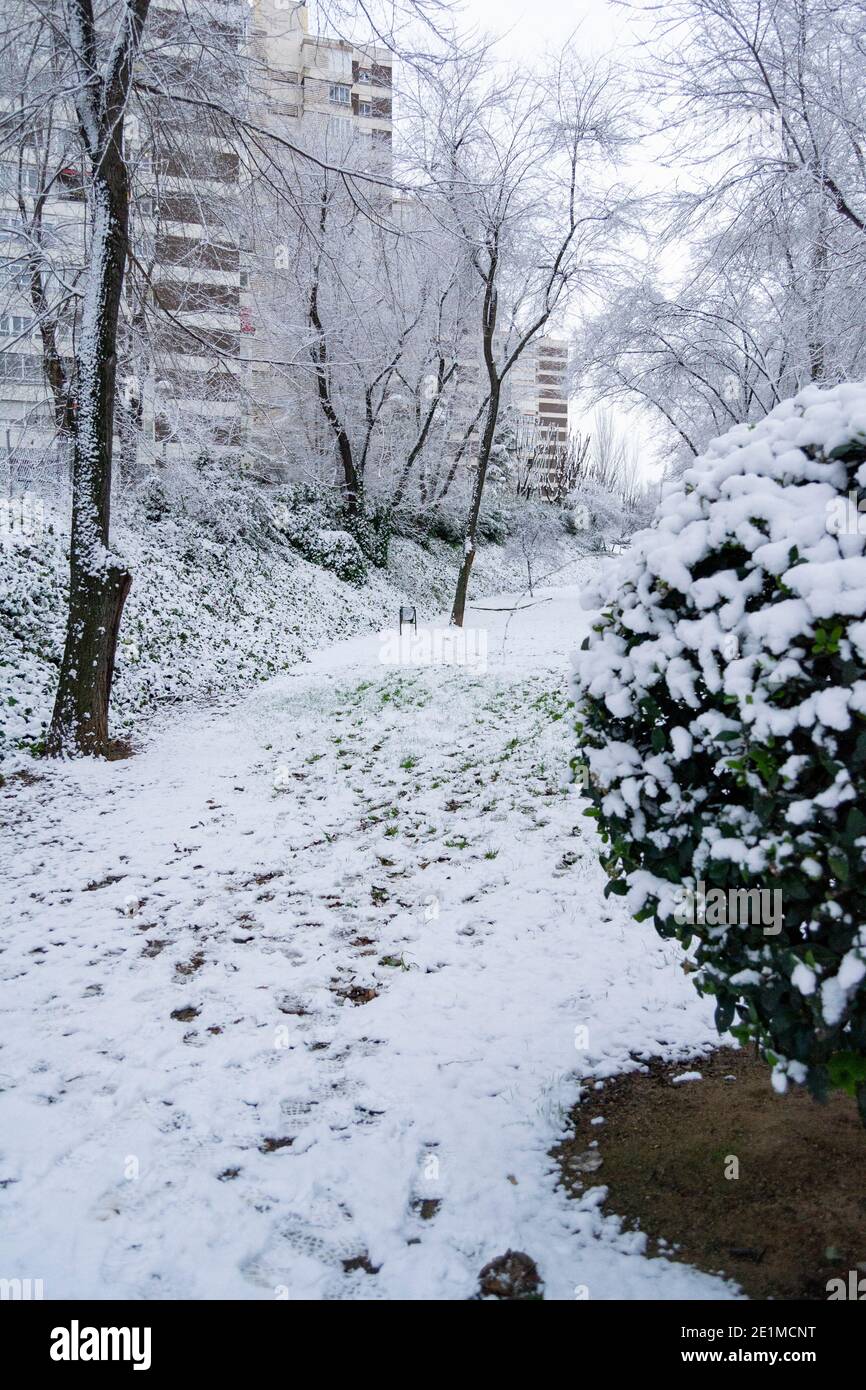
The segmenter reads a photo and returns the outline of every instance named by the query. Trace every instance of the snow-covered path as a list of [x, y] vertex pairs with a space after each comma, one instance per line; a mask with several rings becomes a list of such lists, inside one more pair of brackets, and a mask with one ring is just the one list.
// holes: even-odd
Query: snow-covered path
[[684, 1056], [714, 1039], [710, 1015], [674, 962], [678, 952], [602, 897], [603, 882], [578, 794], [565, 785], [572, 740], [565, 712], [569, 658], [585, 622], [574, 590], [556, 590], [509, 622], [492, 599], [466, 623], [488, 629], [488, 668], [383, 663], [389, 649], [376, 635], [347, 641], [231, 709], [181, 714], [130, 761], [40, 768], [36, 782], [4, 787], [0, 1041], [0, 1276], [43, 1278], [46, 1297], [463, 1299], [474, 1294], [482, 1265], [511, 1246], [537, 1260], [549, 1298], [636, 1298], [721, 1297], [732, 1292], [721, 1281], [640, 1253], [640, 1240], [599, 1214], [597, 1188], [579, 1204], [560, 1193], [548, 1154], [583, 1077], [622, 1071], [641, 1051]]

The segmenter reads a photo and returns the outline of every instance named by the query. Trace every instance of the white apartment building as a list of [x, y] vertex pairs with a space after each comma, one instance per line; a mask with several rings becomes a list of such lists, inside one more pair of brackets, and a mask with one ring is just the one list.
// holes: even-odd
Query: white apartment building
[[567, 342], [554, 336], [535, 339], [527, 348], [512, 370], [508, 393], [509, 402], [519, 413], [525, 423], [536, 428], [551, 451], [567, 445], [569, 433], [568, 378], [569, 352]]
[[[268, 325], [258, 314], [268, 293], [255, 294], [272, 263], [273, 247], [257, 247], [243, 232], [242, 210], [249, 173], [230, 141], [204, 132], [194, 113], [173, 105], [161, 127], [158, 116], [146, 126], [132, 115], [127, 122], [127, 150], [133, 171], [131, 239], [150, 268], [148, 285], [134, 284], [136, 269], [127, 271], [128, 305], [138, 292], [152, 312], [127, 315], [123, 368], [118, 381], [118, 428], [132, 419], [135, 435], [126, 434], [127, 450], [145, 459], [165, 459], [202, 452], [246, 452], [250, 434], [271, 417], [273, 376], [267, 365]], [[188, 80], [202, 81], [201, 54], [206, 51], [217, 93], [244, 74], [248, 100], [262, 124], [292, 140], [304, 126], [322, 131], [336, 153], [355, 142], [360, 158], [367, 149], [378, 170], [389, 169], [392, 134], [392, 59], [384, 47], [359, 48], [342, 40], [310, 34], [307, 6], [278, 0], [209, 0], [206, 7], [184, 0], [160, 0], [151, 6], [145, 36], [157, 49], [176, 91]], [[52, 453], [55, 425], [25, 269], [26, 236], [7, 235], [0, 243], [0, 458], [21, 468], [30, 458]], [[51, 141], [65, 140], [62, 175], [53, 185], [44, 213], [45, 243], [65, 275], [82, 270], [86, 195], [75, 121], [55, 130]], [[0, 211], [10, 227], [17, 219], [17, 164], [0, 167]], [[25, 151], [23, 181], [36, 192], [36, 145], [31, 164]], [[72, 338], [61, 317], [60, 350], [71, 355]], [[232, 61], [234, 54], [250, 57], [245, 69]]]
[[[310, 33], [308, 7], [304, 4], [285, 4], [285, 0], [253, 0], [250, 43], [259, 67], [264, 122], [275, 135], [304, 141], [330, 165], [372, 171], [384, 184], [357, 182], [360, 197], [391, 202], [390, 176], [393, 127], [391, 51], [380, 45], [356, 46], [343, 39]], [[250, 345], [254, 360], [249, 438], [260, 463], [298, 415], [297, 389], [309, 370], [309, 359], [301, 347], [297, 375], [287, 360], [285, 312], [281, 305], [279, 280], [274, 277], [270, 257], [287, 248], [258, 244], [249, 258], [249, 298], [248, 329], [256, 334]], [[311, 414], [312, 427], [325, 429], [315, 408]]]
[[[202, 124], [194, 108], [170, 104], [162, 121], [159, 110], [146, 128], [128, 121], [128, 152], [134, 172], [132, 231], [152, 260], [151, 278], [144, 297], [153, 309], [139, 356], [135, 322], [131, 326], [128, 358], [130, 375], [121, 385], [125, 400], [139, 396], [138, 455], [145, 460], [243, 451], [246, 435], [244, 361], [244, 279], [237, 212], [243, 200], [241, 164], [231, 139]], [[203, 82], [210, 82], [224, 101], [238, 95], [243, 81], [240, 60], [248, 43], [249, 8], [244, 0], [208, 0], [207, 6], [183, 4], [183, 0], [162, 0], [150, 10], [146, 35], [158, 48], [168, 87], [200, 93]]]
[[[59, 297], [54, 269], [66, 279], [73, 277], [84, 261], [84, 192], [74, 150], [74, 128], [57, 126], [43, 138], [50, 145], [60, 170], [39, 216], [35, 216], [35, 199], [41, 188], [40, 163], [45, 150], [37, 130], [22, 150], [20, 167], [12, 152], [0, 165], [0, 416], [0, 492], [25, 490], [37, 481], [41, 472], [65, 468], [68, 462], [51, 448], [55, 434], [54, 404], [45, 382], [39, 321], [33, 301], [33, 252], [41, 245], [39, 272], [48, 298], [55, 304]], [[58, 309], [55, 344], [63, 369], [68, 370], [72, 352], [71, 313], [69, 307]], [[22, 197], [28, 215], [20, 216], [19, 193]]]
[[284, 0], [252, 0], [250, 42], [262, 65], [271, 127], [277, 129], [280, 118], [293, 120], [316, 114], [326, 117], [335, 132], [390, 148], [392, 135], [392, 55], [386, 47], [374, 45], [357, 47], [342, 39], [310, 33], [308, 5], [301, 3], [287, 5]]

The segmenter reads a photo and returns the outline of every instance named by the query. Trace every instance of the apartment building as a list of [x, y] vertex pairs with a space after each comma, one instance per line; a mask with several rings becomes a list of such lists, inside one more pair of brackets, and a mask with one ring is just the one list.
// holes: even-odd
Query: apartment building
[[286, 5], [285, 0], [252, 0], [251, 41], [254, 53], [262, 62], [270, 124], [282, 118], [299, 119], [316, 115], [325, 117], [334, 132], [389, 149], [392, 137], [392, 54], [381, 45], [358, 47], [343, 39], [310, 33], [308, 5], [302, 3]]
[[[281, 409], [278, 381], [269, 364], [268, 279], [274, 265], [272, 245], [258, 245], [248, 213], [256, 174], [223, 123], [206, 121], [197, 107], [152, 97], [144, 117], [128, 116], [125, 142], [133, 179], [130, 225], [134, 257], [129, 267], [117, 404], [120, 463], [229, 452], [248, 457], [252, 438], [272, 439]], [[260, 123], [290, 141], [310, 131], [341, 161], [350, 145], [354, 162], [389, 172], [392, 135], [392, 59], [389, 51], [310, 33], [307, 5], [268, 0], [158, 0], [149, 11], [143, 62], [156, 53], [160, 82], [166, 89], [227, 100], [240, 92]], [[27, 230], [20, 236], [6, 234], [0, 253], [0, 458], [19, 460], [52, 453], [55, 422], [26, 275]], [[63, 275], [79, 275], [83, 266], [86, 189], [72, 111], [68, 127], [56, 126], [50, 139], [66, 141], [44, 213], [45, 242]], [[11, 227], [17, 219], [18, 165], [0, 168], [0, 209]], [[24, 151], [24, 190], [36, 192], [37, 163], [53, 164], [35, 144], [32, 161]], [[61, 315], [58, 343], [69, 360], [72, 349], [72, 320]]]
[[[8, 494], [41, 486], [43, 479], [68, 470], [68, 455], [55, 449], [56, 407], [46, 384], [40, 322], [34, 302], [41, 294], [54, 311], [53, 345], [58, 373], [69, 373], [72, 350], [72, 306], [57, 289], [58, 273], [72, 282], [84, 263], [84, 189], [76, 155], [76, 127], [55, 122], [51, 128], [34, 126], [22, 143], [20, 162], [13, 150], [0, 164], [0, 430], [0, 490]], [[44, 166], [52, 162], [59, 170], [45, 196]]]
[[[250, 49], [256, 62], [257, 108], [264, 113], [263, 122], [277, 136], [299, 140], [328, 165], [375, 173], [378, 182], [357, 181], [358, 198], [389, 205], [382, 213], [390, 216], [393, 124], [393, 80], [391, 51], [380, 45], [356, 46], [348, 41], [311, 32], [306, 4], [285, 5], [285, 0], [254, 0], [251, 16]], [[293, 370], [291, 345], [286, 342], [285, 307], [280, 301], [282, 286], [273, 273], [273, 255], [282, 271], [292, 254], [275, 236], [272, 246], [263, 237], [249, 259], [249, 327], [255, 334], [249, 445], [260, 467], [298, 421], [309, 387], [309, 360], [303, 347], [298, 349], [299, 367]], [[325, 427], [317, 410], [312, 410], [309, 423], [312, 432]]]
[[[146, 123], [128, 122], [127, 152], [133, 171], [132, 237], [137, 255], [128, 272], [129, 299], [144, 306], [140, 324], [132, 314], [126, 356], [128, 375], [122, 385], [124, 405], [137, 407], [137, 453], [146, 460], [242, 452], [246, 442], [248, 406], [244, 364], [244, 334], [249, 325], [241, 247], [243, 182], [240, 157], [230, 136], [202, 118], [196, 106], [154, 101]], [[245, 0], [208, 0], [208, 5], [162, 0], [149, 11], [148, 44], [158, 52], [159, 72], [166, 88], [200, 97], [211, 90], [229, 105], [245, 81], [243, 59], [248, 38], [249, 7]], [[141, 285], [136, 266], [150, 264], [149, 284]]]
[[569, 429], [568, 379], [569, 354], [567, 343], [553, 336], [547, 336], [535, 340], [526, 350], [513, 369], [509, 386], [509, 403], [513, 405], [525, 423], [535, 428], [541, 437], [543, 450], [552, 453], [562, 448], [568, 443]]

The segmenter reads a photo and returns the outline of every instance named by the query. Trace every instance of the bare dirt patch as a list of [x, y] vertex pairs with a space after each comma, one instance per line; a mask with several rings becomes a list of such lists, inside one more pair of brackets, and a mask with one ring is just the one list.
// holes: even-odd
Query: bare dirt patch
[[134, 743], [128, 740], [120, 739], [111, 739], [109, 741], [105, 755], [107, 761], [118, 761], [133, 758], [136, 754], [137, 749]]
[[[553, 1150], [565, 1187], [574, 1194], [603, 1184], [609, 1190], [604, 1209], [621, 1217], [626, 1227], [647, 1232], [649, 1255], [663, 1255], [733, 1279], [753, 1298], [826, 1300], [828, 1280], [846, 1277], [848, 1270], [866, 1271], [866, 1132], [859, 1120], [854, 1099], [838, 1094], [820, 1106], [800, 1087], [781, 1097], [771, 1090], [768, 1066], [745, 1050], [722, 1049], [688, 1063], [650, 1062], [648, 1070], [615, 1077], [591, 1092], [573, 1112], [574, 1136]], [[697, 1070], [703, 1079], [676, 1083], [673, 1078]], [[739, 1177], [725, 1177], [734, 1170], [731, 1159], [738, 1160]]]

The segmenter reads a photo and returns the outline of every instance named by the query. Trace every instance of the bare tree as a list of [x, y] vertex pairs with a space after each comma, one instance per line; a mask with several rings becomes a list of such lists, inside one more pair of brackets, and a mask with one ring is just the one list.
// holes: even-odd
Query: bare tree
[[584, 64], [568, 55], [547, 75], [495, 80], [484, 57], [472, 57], [424, 88], [418, 102], [433, 119], [433, 133], [417, 132], [440, 217], [463, 245], [466, 263], [478, 286], [478, 322], [473, 345], [485, 379], [484, 404], [476, 413], [480, 422], [472, 490], [451, 623], [462, 627], [486, 480], [504, 399], [504, 383], [526, 349], [580, 286], [585, 288], [611, 253], [620, 200], [600, 184], [598, 173], [613, 160], [626, 136], [625, 107], [608, 67], [600, 63]]
[[737, 422], [754, 420], [809, 381], [832, 382], [862, 374], [866, 351], [866, 127], [860, 95], [866, 76], [861, 5], [842, 0], [668, 0], [655, 9], [655, 26], [645, 54], [644, 81], [665, 114], [657, 135], [668, 161], [689, 176], [644, 227], [645, 269], [622, 282], [577, 346], [582, 385], [593, 401], [640, 401], [657, 417], [677, 467], [701, 451], [711, 436]]
[[339, 153], [340, 171], [326, 167], [326, 142], [312, 129], [304, 137], [320, 158], [299, 172], [299, 198], [291, 211], [281, 200], [271, 210], [277, 225], [259, 237], [265, 246], [278, 241], [278, 267], [264, 274], [262, 298], [257, 310], [274, 364], [274, 395], [284, 394], [284, 418], [310, 422], [307, 444], [325, 470], [334, 463], [346, 525], [363, 533], [366, 522], [374, 521], [385, 544], [390, 517], [415, 495], [426, 497], [428, 455], [442, 444], [448, 408], [453, 399], [465, 310], [459, 284], [460, 247], [427, 217], [422, 199], [405, 197], [361, 203], [347, 171], [364, 158], [364, 147], [349, 136]]

